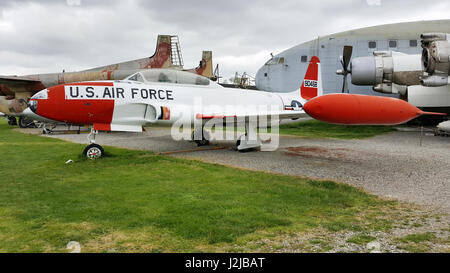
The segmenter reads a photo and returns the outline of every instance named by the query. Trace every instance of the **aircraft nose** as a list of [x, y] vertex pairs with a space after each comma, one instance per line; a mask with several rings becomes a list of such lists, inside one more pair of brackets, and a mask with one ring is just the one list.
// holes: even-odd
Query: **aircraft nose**
[[30, 100], [28, 104], [28, 106], [33, 113], [37, 114], [37, 109], [38, 101], [36, 100]]

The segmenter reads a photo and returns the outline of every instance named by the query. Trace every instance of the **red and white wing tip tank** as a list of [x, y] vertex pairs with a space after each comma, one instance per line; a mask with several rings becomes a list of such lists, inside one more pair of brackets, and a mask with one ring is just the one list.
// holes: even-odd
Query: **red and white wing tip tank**
[[443, 113], [424, 112], [408, 102], [395, 98], [350, 94], [327, 94], [310, 100], [305, 104], [303, 108], [306, 113], [315, 119], [325, 122], [334, 124], [355, 125], [395, 125], [407, 122], [421, 115], [447, 115]]

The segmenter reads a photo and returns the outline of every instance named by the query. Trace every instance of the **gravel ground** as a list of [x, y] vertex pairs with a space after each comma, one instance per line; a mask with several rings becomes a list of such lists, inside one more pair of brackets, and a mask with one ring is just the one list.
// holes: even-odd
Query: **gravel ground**
[[[225, 147], [221, 150], [211, 150], [195, 151], [198, 149], [194, 143], [186, 141], [173, 141], [170, 136], [170, 128], [153, 128], [143, 134], [135, 133], [102, 133], [96, 138], [99, 144], [135, 149], [150, 150], [158, 152], [168, 152], [194, 150], [189, 152], [173, 153], [176, 157], [196, 159], [243, 168], [307, 177], [317, 179], [329, 179], [338, 181], [362, 188], [371, 193], [385, 197], [423, 205], [428, 205], [446, 212], [450, 212], [450, 138], [444, 137], [438, 137], [425, 133], [421, 141], [420, 132], [412, 130], [399, 131], [367, 139], [361, 140], [316, 139], [284, 136], [280, 138], [280, 148], [273, 152], [258, 152], [240, 153], [235, 151], [234, 141], [213, 142], [212, 147]], [[87, 143], [86, 134], [75, 135], [64, 135], [50, 136], [80, 143]]]

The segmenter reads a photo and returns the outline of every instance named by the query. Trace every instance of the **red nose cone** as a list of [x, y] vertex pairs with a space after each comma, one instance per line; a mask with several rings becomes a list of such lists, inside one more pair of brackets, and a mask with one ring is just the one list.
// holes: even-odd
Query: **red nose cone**
[[307, 114], [316, 119], [329, 123], [337, 124], [360, 125], [394, 125], [404, 123], [420, 115], [425, 114], [421, 110], [410, 104], [400, 99], [362, 95], [346, 94], [328, 94], [313, 99], [307, 102], [303, 108]]

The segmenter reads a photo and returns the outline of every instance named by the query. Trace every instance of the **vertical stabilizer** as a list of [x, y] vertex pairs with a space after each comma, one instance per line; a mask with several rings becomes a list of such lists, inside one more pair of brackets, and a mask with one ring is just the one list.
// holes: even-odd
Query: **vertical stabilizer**
[[185, 71], [197, 74], [209, 78], [213, 78], [213, 70], [212, 65], [213, 67], [212, 58], [212, 51], [203, 51], [202, 54], [202, 58], [199, 64], [196, 68], [188, 69], [183, 70]]
[[321, 96], [323, 94], [322, 83], [321, 71], [320, 62], [319, 58], [317, 56], [313, 56], [310, 61], [309, 65], [300, 89], [300, 94], [303, 99], [308, 100], [317, 96]]
[[[175, 36], [167, 35], [158, 35], [155, 53], [150, 57], [143, 58], [130, 61], [123, 62], [95, 68], [83, 71], [84, 72], [92, 72], [97, 71], [105, 73], [118, 70], [136, 70], [156, 68], [167, 68], [180, 67], [180, 65], [173, 63], [172, 56], [172, 38]], [[177, 55], [180, 56], [181, 52], [178, 51]], [[178, 38], [176, 38], [177, 42], [178, 44]]]
[[212, 51], [203, 51], [202, 55], [202, 59], [199, 64], [199, 65], [196, 69], [197, 74], [210, 78], [213, 76], [212, 65], [213, 67], [212, 60]]

